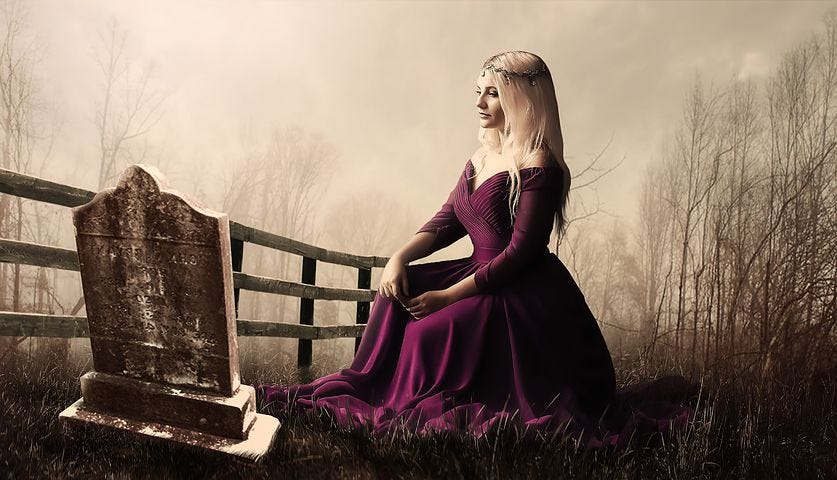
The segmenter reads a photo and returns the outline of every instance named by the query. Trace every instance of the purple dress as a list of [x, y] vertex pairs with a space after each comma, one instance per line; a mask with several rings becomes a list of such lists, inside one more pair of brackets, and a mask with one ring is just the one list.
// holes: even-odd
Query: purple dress
[[561, 261], [547, 249], [562, 182], [562, 170], [556, 166], [521, 168], [521, 194], [513, 227], [508, 210], [508, 172], [494, 174], [471, 192], [468, 179], [475, 169], [469, 160], [442, 209], [417, 232], [436, 232], [432, 251], [444, 248], [467, 234], [475, 247], [471, 257], [406, 266], [410, 296], [447, 288], [474, 273], [479, 292], [417, 320], [398, 302], [376, 295], [361, 342], [350, 367], [299, 386], [256, 386], [272, 413], [293, 406], [300, 410], [323, 407], [341, 425], [367, 425], [376, 434], [400, 424], [418, 433], [462, 429], [479, 436], [498, 421], [523, 428], [528, 432], [560, 429], [579, 432], [587, 445], [623, 444], [636, 430], [664, 430], [686, 421], [691, 411], [663, 400], [669, 384], [642, 385], [616, 394], [613, 364], [605, 341], [579, 287]]

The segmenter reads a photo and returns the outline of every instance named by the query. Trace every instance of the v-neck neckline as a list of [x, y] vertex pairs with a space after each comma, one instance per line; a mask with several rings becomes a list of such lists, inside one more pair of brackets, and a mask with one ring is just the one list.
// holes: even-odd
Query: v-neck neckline
[[[470, 181], [472, 180], [466, 174], [466, 184], [469, 196], [473, 196], [481, 187], [497, 176], [504, 173], [508, 174], [508, 170], [502, 170], [493, 174], [484, 180], [477, 186], [472, 190]], [[470, 168], [470, 172], [474, 172], [475, 168], [470, 158], [468, 161]]]

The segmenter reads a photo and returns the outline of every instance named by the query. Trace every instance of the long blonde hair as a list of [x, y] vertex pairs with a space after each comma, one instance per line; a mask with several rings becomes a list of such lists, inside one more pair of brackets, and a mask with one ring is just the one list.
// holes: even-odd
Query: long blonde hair
[[[482, 145], [511, 159], [508, 170], [511, 181], [509, 200], [509, 209], [513, 223], [519, 202], [521, 178], [519, 168], [525, 168], [542, 147], [546, 150], [562, 170], [563, 182], [554, 223], [559, 243], [566, 229], [566, 207], [570, 185], [570, 172], [564, 160], [563, 149], [563, 139], [555, 90], [551, 74], [544, 61], [537, 55], [523, 51], [509, 51], [492, 56], [485, 61], [481, 74], [490, 78], [497, 89], [499, 99], [505, 118], [505, 126], [501, 129], [479, 127], [478, 138]], [[520, 74], [527, 72], [540, 72], [536, 77], [527, 77]], [[481, 159], [480, 169], [485, 162]], [[505, 72], [518, 73], [510, 75]]]

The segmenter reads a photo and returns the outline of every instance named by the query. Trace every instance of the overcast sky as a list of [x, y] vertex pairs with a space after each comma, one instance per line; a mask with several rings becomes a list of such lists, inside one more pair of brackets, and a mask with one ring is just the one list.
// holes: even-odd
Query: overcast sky
[[240, 151], [242, 131], [267, 132], [272, 128], [295, 124], [321, 135], [338, 149], [339, 161], [334, 183], [322, 200], [327, 203], [346, 193], [376, 187], [408, 204], [420, 218], [429, 218], [446, 198], [470, 153], [478, 146], [474, 85], [480, 66], [488, 56], [506, 50], [528, 50], [541, 56], [549, 66], [556, 82], [567, 162], [575, 170], [612, 141], [604, 156], [605, 165], [626, 160], [599, 188], [605, 207], [629, 220], [634, 214], [641, 167], [656, 156], [661, 140], [669, 136], [679, 119], [684, 95], [698, 72], [708, 81], [723, 84], [732, 78], [766, 77], [784, 52], [820, 29], [822, 16], [835, 2], [335, 2], [86, 1], [30, 0], [30, 28], [41, 40], [43, 56], [38, 68], [43, 91], [64, 123], [52, 157], [77, 168], [55, 171], [49, 178], [89, 188], [95, 186], [96, 136], [91, 120], [101, 93], [101, 78], [91, 54], [111, 15], [127, 30], [128, 55], [138, 64], [154, 64], [153, 87], [169, 93], [161, 120], [147, 138], [158, 154], [167, 156], [175, 180], [197, 174], [205, 189], [219, 183]]

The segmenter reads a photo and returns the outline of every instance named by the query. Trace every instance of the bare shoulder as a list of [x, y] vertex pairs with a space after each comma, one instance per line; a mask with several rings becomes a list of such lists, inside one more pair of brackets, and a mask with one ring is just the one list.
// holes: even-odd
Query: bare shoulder
[[522, 167], [530, 167], [534, 166], [541, 167], [546, 167], [551, 165], [552, 161], [549, 154], [547, 150], [543, 148], [538, 148], [528, 160]]

